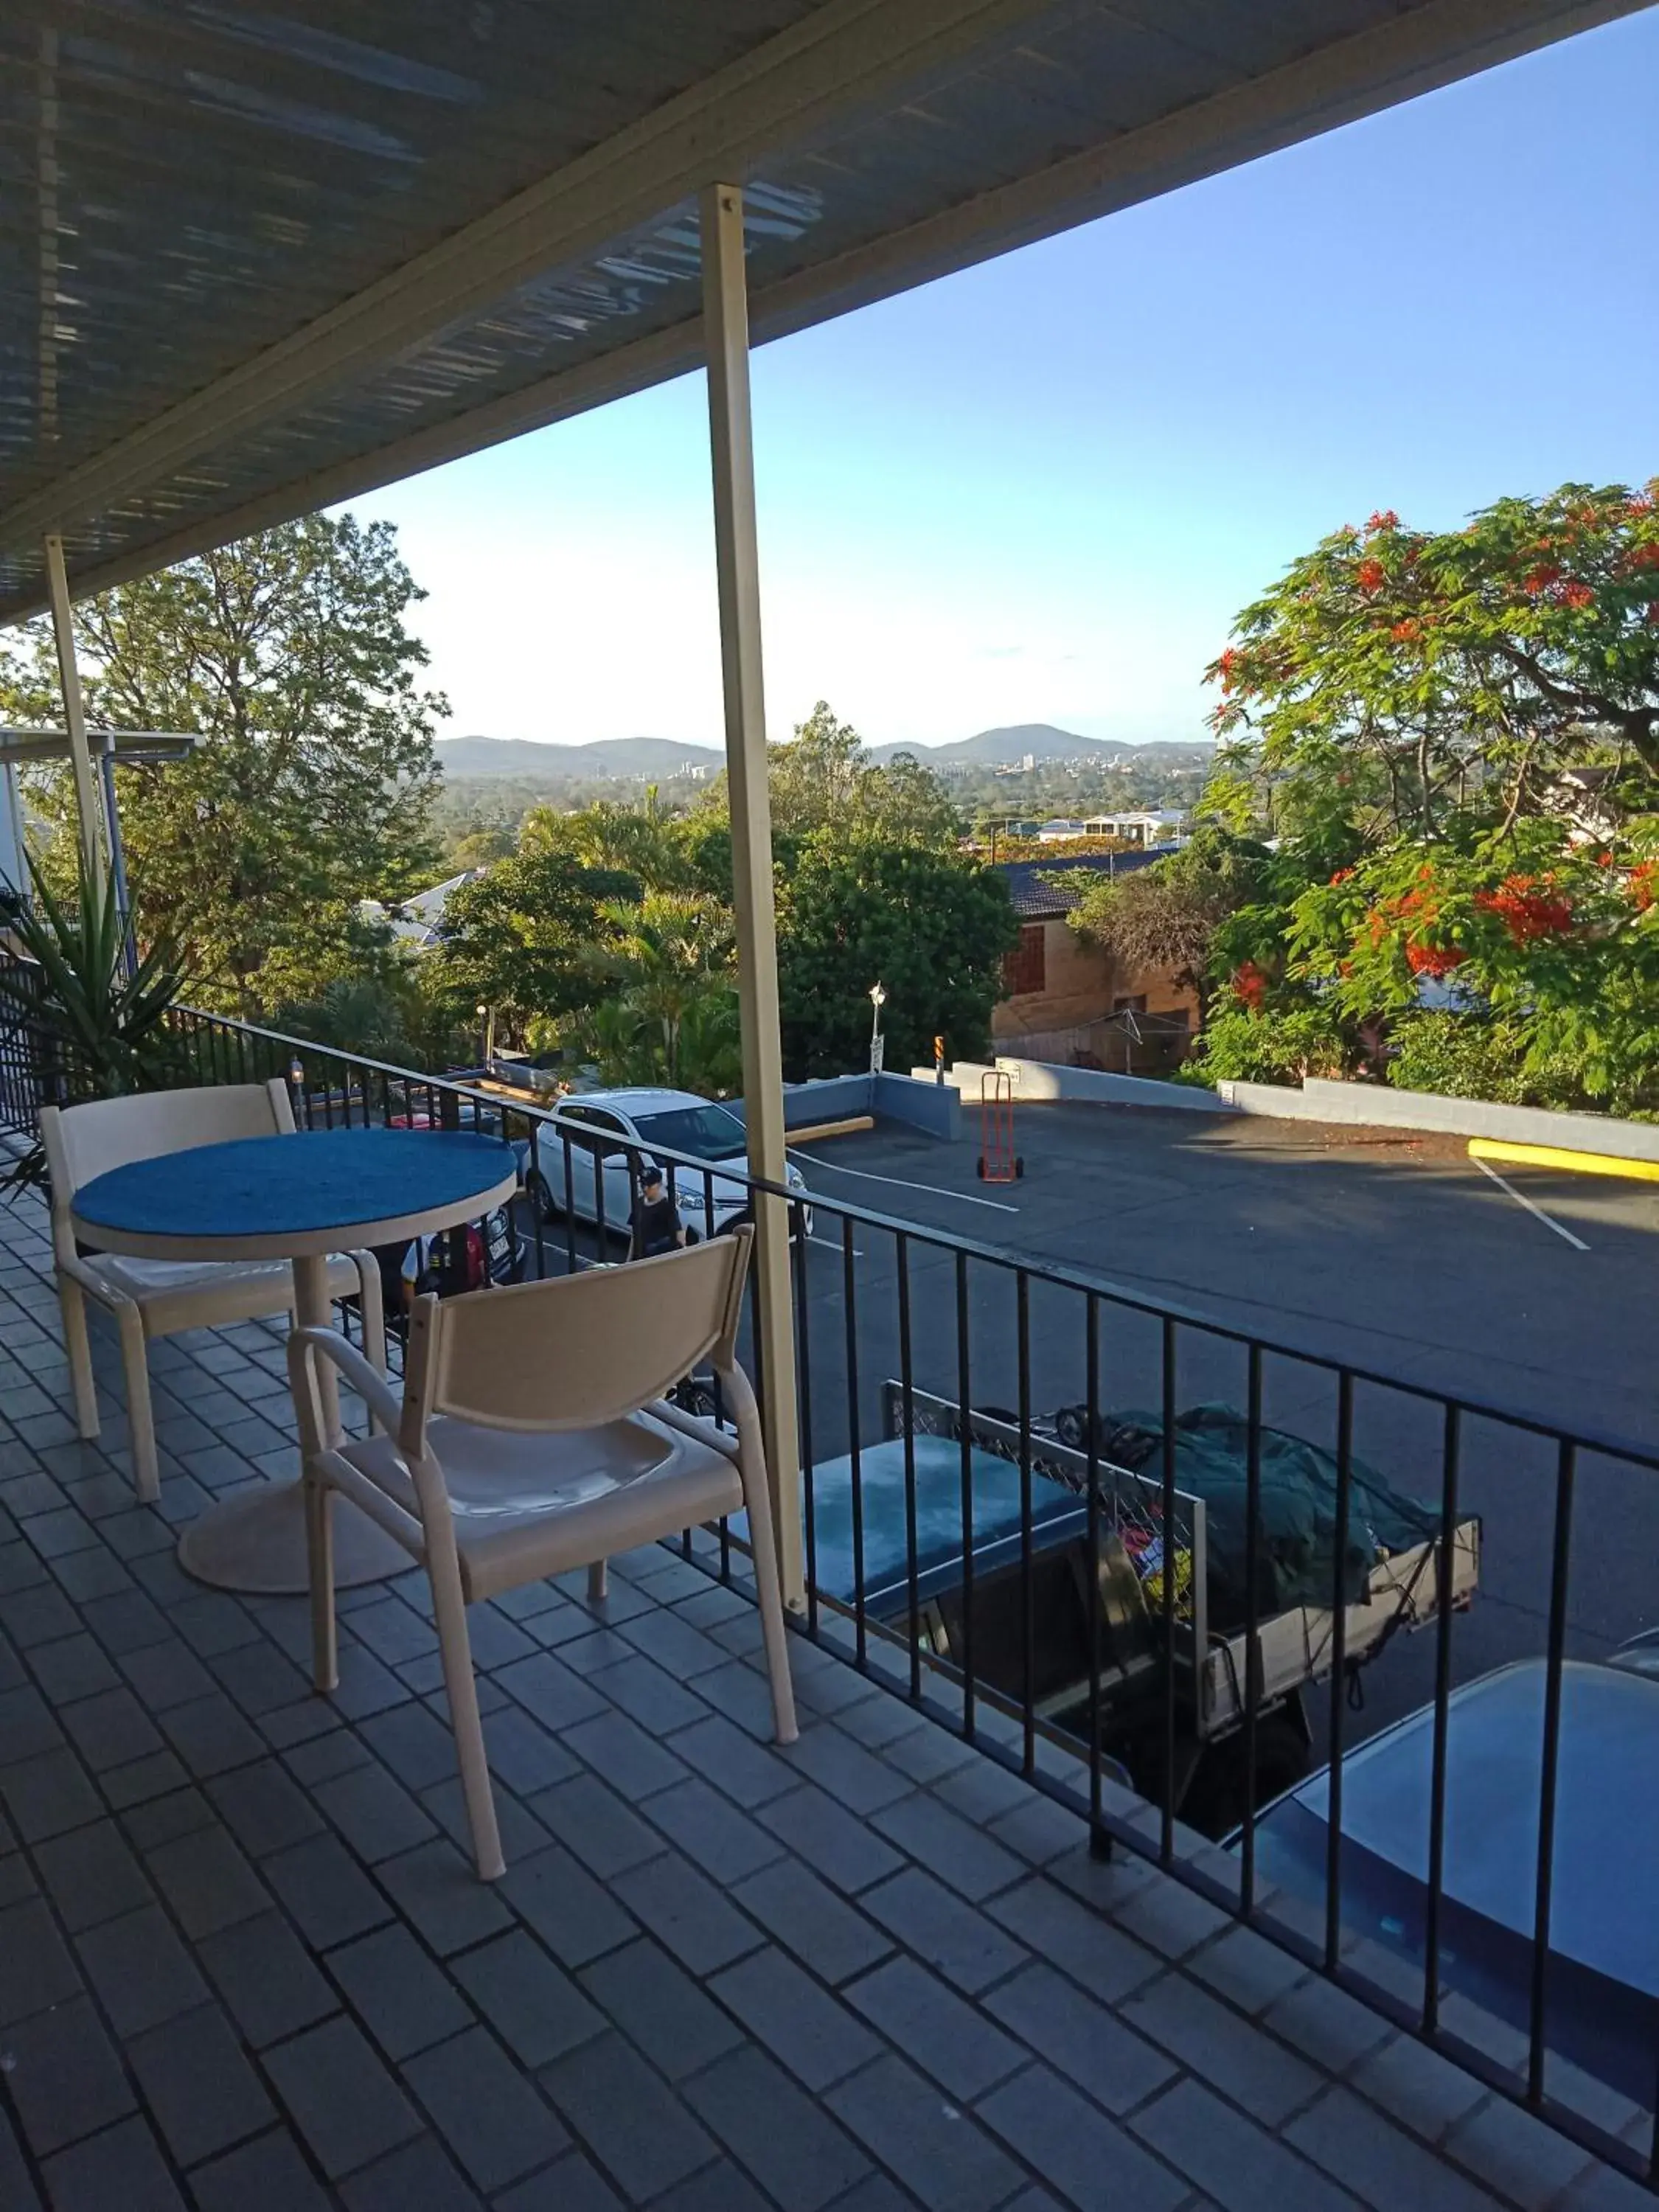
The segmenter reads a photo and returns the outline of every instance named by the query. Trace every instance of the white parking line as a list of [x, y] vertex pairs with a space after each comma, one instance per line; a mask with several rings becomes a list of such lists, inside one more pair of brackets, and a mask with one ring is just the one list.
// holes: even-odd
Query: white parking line
[[[843, 1248], [839, 1239], [821, 1236], [815, 1232], [806, 1240], [811, 1243], [840, 1253]], [[861, 1249], [854, 1246], [852, 1255], [855, 1257], [864, 1257]]]
[[1021, 1210], [1017, 1206], [941, 1187], [855, 1169], [821, 1157], [811, 1160], [811, 1164], [816, 1168], [828, 1168], [838, 1172], [902, 1188], [939, 1194], [961, 1202], [1017, 1214]]
[[1512, 1199], [1579, 1251], [1589, 1251], [1591, 1248], [1522, 1194], [1479, 1156], [1474, 1156], [1474, 1164]]

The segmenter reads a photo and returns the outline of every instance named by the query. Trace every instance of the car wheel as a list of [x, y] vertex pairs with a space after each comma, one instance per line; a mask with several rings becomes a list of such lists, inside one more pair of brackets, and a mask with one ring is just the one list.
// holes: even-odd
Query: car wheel
[[525, 1194], [536, 1214], [544, 1221], [555, 1218], [561, 1209], [556, 1203], [551, 1188], [545, 1175], [538, 1168], [526, 1173], [524, 1184]]

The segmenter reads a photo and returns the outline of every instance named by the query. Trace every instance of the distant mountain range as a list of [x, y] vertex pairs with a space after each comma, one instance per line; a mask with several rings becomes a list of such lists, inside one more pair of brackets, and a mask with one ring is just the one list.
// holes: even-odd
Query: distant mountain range
[[[501, 777], [550, 784], [610, 778], [655, 777], [665, 781], [690, 768], [717, 772], [726, 763], [723, 751], [708, 746], [657, 738], [640, 737], [576, 744], [556, 744], [475, 735], [437, 740], [435, 750], [440, 767], [454, 777]], [[959, 741], [933, 746], [894, 742], [870, 748], [872, 760], [884, 766], [902, 753], [912, 753], [927, 764], [995, 765], [1018, 763], [1029, 754], [1038, 763], [1081, 758], [1104, 768], [1120, 764], [1151, 769], [1202, 765], [1212, 750], [1206, 743], [1164, 741], [1138, 744], [1090, 738], [1042, 723], [987, 730]]]

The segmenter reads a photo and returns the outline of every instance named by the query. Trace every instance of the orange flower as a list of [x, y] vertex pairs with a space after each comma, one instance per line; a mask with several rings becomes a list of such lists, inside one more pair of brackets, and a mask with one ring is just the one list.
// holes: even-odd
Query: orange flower
[[1559, 580], [1562, 573], [1559, 565], [1547, 563], [1534, 568], [1525, 579], [1525, 588], [1529, 595], [1536, 597]]
[[1589, 584], [1576, 580], [1563, 586], [1559, 596], [1565, 605], [1575, 610], [1582, 610], [1594, 605], [1595, 593]]
[[1512, 941], [1517, 945], [1566, 933], [1573, 925], [1571, 905], [1555, 890], [1553, 877], [1537, 878], [1516, 872], [1504, 878], [1498, 891], [1477, 891], [1474, 904], [1501, 919]]
[[1360, 563], [1356, 574], [1356, 580], [1360, 589], [1369, 594], [1373, 594], [1382, 587], [1386, 580], [1386, 574], [1381, 562], [1374, 558], [1369, 558]]
[[1253, 1012], [1260, 1012], [1265, 998], [1267, 981], [1265, 975], [1253, 961], [1246, 960], [1234, 971], [1232, 987], [1237, 999]]
[[1399, 526], [1399, 519], [1397, 514], [1393, 509], [1371, 513], [1366, 526], [1368, 532], [1374, 533], [1395, 531]]
[[1460, 948], [1409, 945], [1405, 955], [1408, 967], [1413, 974], [1443, 976], [1464, 961], [1466, 955]]
[[1396, 642], [1409, 643], [1418, 641], [1421, 635], [1420, 624], [1415, 619], [1407, 619], [1392, 626], [1390, 632], [1391, 639]]

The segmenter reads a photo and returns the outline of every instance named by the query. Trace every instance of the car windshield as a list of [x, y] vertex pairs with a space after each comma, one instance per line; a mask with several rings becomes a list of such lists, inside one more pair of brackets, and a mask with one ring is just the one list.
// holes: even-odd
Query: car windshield
[[746, 1139], [744, 1121], [728, 1109], [712, 1102], [661, 1111], [636, 1118], [635, 1125], [640, 1139], [647, 1145], [708, 1159], [726, 1159], [744, 1150]]

